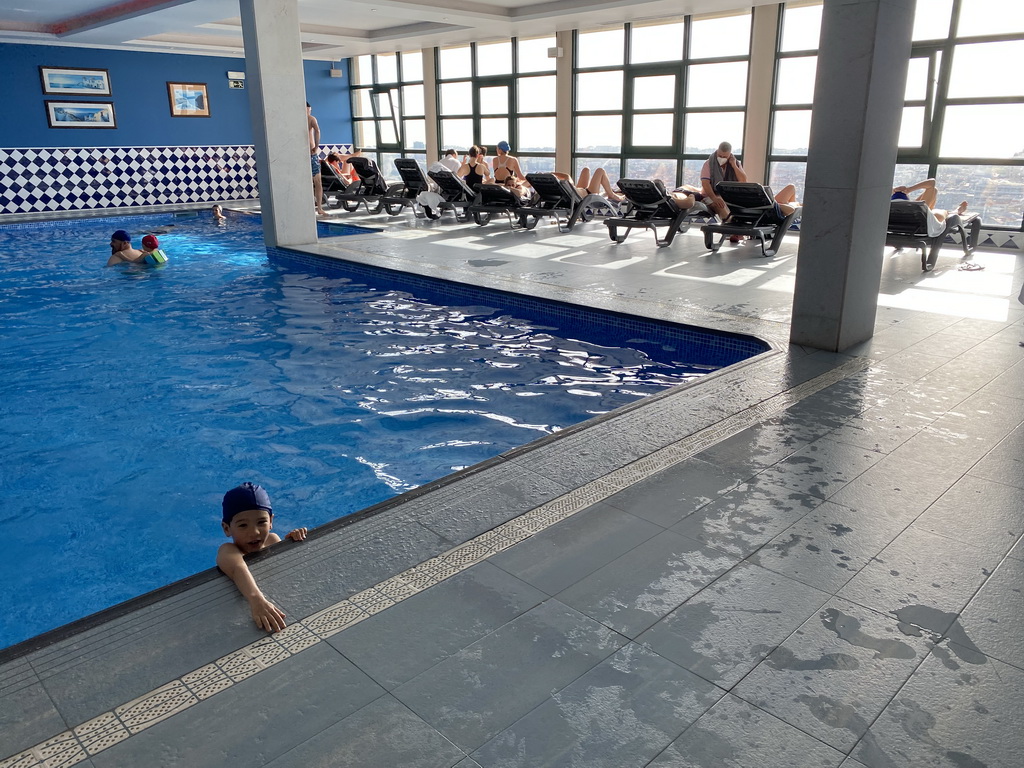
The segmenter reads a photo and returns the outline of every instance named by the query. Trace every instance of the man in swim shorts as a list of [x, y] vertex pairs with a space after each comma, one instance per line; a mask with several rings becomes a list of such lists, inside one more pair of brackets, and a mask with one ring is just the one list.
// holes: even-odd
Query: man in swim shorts
[[326, 215], [327, 212], [323, 209], [323, 194], [320, 161], [320, 152], [319, 147], [321, 135], [318, 122], [311, 112], [311, 105], [306, 102], [311, 161], [311, 167], [316, 215]]
[[130, 234], [124, 230], [118, 230], [113, 233], [110, 241], [111, 255], [105, 266], [127, 263], [143, 263], [144, 257], [142, 252], [132, 247]]

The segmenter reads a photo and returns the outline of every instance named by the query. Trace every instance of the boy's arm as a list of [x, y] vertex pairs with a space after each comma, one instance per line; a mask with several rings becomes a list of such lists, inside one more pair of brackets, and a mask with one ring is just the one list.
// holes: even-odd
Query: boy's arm
[[221, 546], [218, 552], [217, 565], [235, 584], [242, 595], [249, 603], [254, 621], [261, 629], [276, 632], [285, 628], [285, 614], [263, 595], [243, 558], [242, 553], [235, 544], [229, 543]]

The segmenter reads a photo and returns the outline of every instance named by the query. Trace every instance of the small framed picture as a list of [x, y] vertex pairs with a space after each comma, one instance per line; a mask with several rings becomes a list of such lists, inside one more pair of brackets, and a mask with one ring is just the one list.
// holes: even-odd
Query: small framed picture
[[45, 100], [49, 128], [103, 128], [112, 129], [116, 128], [116, 121], [113, 103], [105, 102], [72, 102]]
[[44, 94], [56, 94], [86, 96], [108, 96], [112, 94], [108, 70], [103, 69], [64, 68], [39, 66], [40, 75]]
[[168, 93], [171, 115], [177, 117], [210, 117], [210, 107], [207, 94], [207, 85], [203, 83], [185, 83], [167, 82]]

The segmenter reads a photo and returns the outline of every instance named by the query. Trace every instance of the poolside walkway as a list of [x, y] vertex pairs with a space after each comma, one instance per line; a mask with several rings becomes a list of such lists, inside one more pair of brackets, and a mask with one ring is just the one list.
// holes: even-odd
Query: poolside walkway
[[253, 566], [260, 583], [296, 623], [278, 637], [258, 633], [229, 581], [206, 574], [191, 587], [0, 665], [0, 766], [205, 766], [479, 768], [552, 766], [686, 768], [894, 767], [1019, 768], [1024, 750], [1024, 326], [1024, 256], [1014, 252], [978, 252], [984, 272], [957, 272], [957, 250], [948, 248], [934, 273], [922, 274], [916, 255], [886, 253], [876, 337], [844, 356], [793, 348], [786, 343], [797, 240], [791, 237], [775, 259], [759, 259], [752, 244], [706, 254], [699, 233], [682, 234], [670, 248], [658, 250], [647, 232], [612, 246], [599, 220], [562, 235], [544, 223], [532, 232], [421, 220], [339, 213], [341, 221], [386, 227], [385, 234], [321, 241], [319, 253], [498, 288], [760, 336], [776, 345], [771, 353], [501, 457], [438, 487], [400, 497], [376, 514], [263, 558]]

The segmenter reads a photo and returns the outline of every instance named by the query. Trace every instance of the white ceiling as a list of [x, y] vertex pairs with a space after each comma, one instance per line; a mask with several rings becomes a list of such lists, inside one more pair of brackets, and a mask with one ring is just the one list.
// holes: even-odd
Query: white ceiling
[[[331, 61], [364, 54], [418, 49], [429, 46], [546, 35], [554, 31], [693, 14], [714, 14], [768, 3], [772, 0], [495, 0], [297, 0], [304, 58]], [[120, 0], [0, 0], [0, 43], [26, 43], [119, 48], [133, 50], [233, 56], [243, 56], [238, 0]]]

